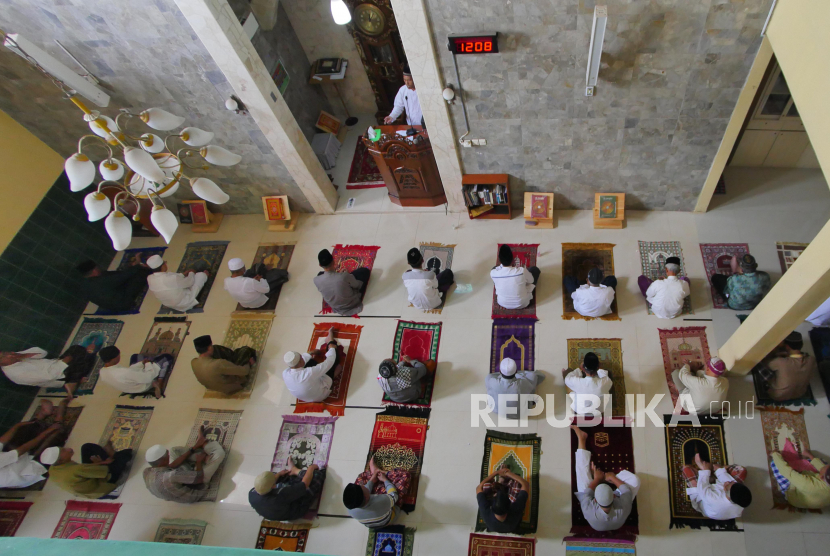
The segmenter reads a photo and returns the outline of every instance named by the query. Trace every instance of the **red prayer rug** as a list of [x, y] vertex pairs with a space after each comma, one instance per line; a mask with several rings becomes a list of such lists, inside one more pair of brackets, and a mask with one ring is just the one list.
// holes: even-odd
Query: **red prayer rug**
[[700, 244], [705, 271], [710, 284], [710, 291], [714, 308], [728, 308], [727, 304], [722, 300], [711, 285], [711, 278], [716, 273], [728, 276], [732, 275], [731, 264], [732, 257], [735, 256], [739, 259], [744, 255], [749, 253], [748, 245], [744, 243], [738, 244], [739, 243], [725, 244]]
[[525, 538], [510, 536], [494, 535], [490, 535], [475, 533], [471, 533], [469, 541], [468, 556], [534, 556], [535, 552], [535, 538]]
[[121, 505], [117, 503], [108, 503], [88, 501], [67, 501], [65, 510], [58, 524], [53, 533], [52, 538], [103, 540], [107, 538]]
[[[336, 272], [346, 272], [350, 273], [362, 267], [372, 270], [379, 246], [345, 245], [338, 244], [333, 247], [332, 254]], [[321, 314], [329, 314], [333, 312], [332, 308], [323, 300]], [[365, 297], [365, 289], [362, 297]], [[353, 315], [357, 318], [359, 315]], [[368, 281], [366, 286], [368, 289]]]
[[364, 189], [385, 187], [385, 183], [380, 171], [371, 154], [363, 142], [361, 137], [357, 143], [346, 186], [346, 189]]
[[705, 327], [681, 327], [670, 329], [658, 329], [660, 340], [666, 379], [672, 400], [672, 405], [676, 407], [679, 394], [671, 375], [673, 371], [682, 367], [685, 360], [701, 363], [705, 366], [710, 357]]
[[0, 537], [13, 537], [26, 515], [33, 502], [17, 501], [10, 501], [8, 502], [0, 502]]
[[335, 332], [334, 337], [340, 345], [338, 349], [338, 361], [335, 372], [330, 395], [321, 402], [305, 402], [297, 399], [294, 413], [303, 413], [328, 411], [331, 416], [343, 416], [345, 408], [347, 393], [356, 351], [363, 326], [349, 324], [326, 322], [324, 323], [315, 323], [313, 332], [308, 349], [309, 353], [315, 349], [323, 349], [326, 337], [330, 328], [334, 328]]
[[[392, 359], [399, 362], [404, 355], [424, 363], [429, 360], [438, 361], [438, 353], [442, 326], [442, 322], [432, 323], [422, 323], [399, 320], [397, 327], [394, 341]], [[433, 393], [438, 367], [432, 375], [427, 375], [424, 380], [424, 386], [421, 397], [406, 404], [398, 404], [392, 400], [384, 393], [382, 401], [383, 405], [401, 405], [421, 407], [429, 407]]]
[[[520, 309], [506, 309], [500, 306], [497, 301], [495, 286], [493, 290], [492, 311], [491, 318], [536, 318], [537, 289], [534, 289], [532, 299], [527, 307]], [[514, 257], [514, 264], [518, 263], [521, 267], [528, 268], [536, 265], [538, 248], [539, 244], [507, 244], [512, 250]], [[502, 244], [498, 244], [495, 265], [499, 266], [498, 251]]]

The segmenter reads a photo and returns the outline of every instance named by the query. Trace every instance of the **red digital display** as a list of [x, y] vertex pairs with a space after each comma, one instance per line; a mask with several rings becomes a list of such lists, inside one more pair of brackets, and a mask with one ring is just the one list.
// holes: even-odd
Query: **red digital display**
[[455, 54], [483, 54], [498, 53], [498, 46], [496, 33], [491, 35], [477, 36], [449, 37], [448, 44], [448, 49]]

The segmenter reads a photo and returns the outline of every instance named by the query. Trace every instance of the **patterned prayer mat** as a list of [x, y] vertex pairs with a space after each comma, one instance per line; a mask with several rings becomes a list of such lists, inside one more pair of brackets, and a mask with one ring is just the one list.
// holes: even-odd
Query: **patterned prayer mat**
[[[92, 394], [98, 380], [103, 363], [97, 355], [101, 348], [114, 345], [124, 325], [123, 321], [110, 319], [84, 318], [70, 345], [80, 345], [86, 348], [92, 347], [92, 354], [96, 356], [93, 368], [89, 375], [82, 380], [75, 391], [76, 396]], [[43, 388], [42, 393], [51, 394], [65, 392], [64, 388]]]
[[[380, 246], [346, 245], [339, 244], [334, 246], [332, 253], [336, 272], [352, 272], [359, 268], [364, 267], [371, 271]], [[320, 314], [329, 314], [333, 312], [332, 308], [323, 300]]]
[[0, 502], [0, 537], [13, 537], [26, 515], [30, 507], [34, 503], [22, 501], [11, 501], [7, 502]]
[[[266, 243], [260, 245], [257, 250], [250, 269], [262, 263], [270, 270], [276, 269], [287, 270], [295, 247], [295, 243]], [[258, 308], [250, 309], [237, 304], [236, 311], [246, 312], [261, 311], [274, 311], [276, 307], [282, 286], [281, 284], [272, 293], [268, 294], [268, 302], [264, 305]]]
[[369, 529], [369, 535], [366, 550], [366, 556], [412, 556], [413, 552], [415, 528], [406, 528], [403, 524], [395, 526], [389, 526], [378, 529]]
[[[451, 269], [455, 244], [427, 243], [421, 242], [419, 248], [425, 263], [423, 268], [434, 270], [437, 274], [446, 269]], [[452, 288], [445, 293], [441, 305], [433, 309], [425, 311], [425, 313], [436, 314], [441, 314]], [[414, 306], [410, 303], [410, 307]]]
[[745, 254], [749, 253], [748, 245], [744, 243], [725, 244], [700, 244], [705, 271], [710, 284], [710, 292], [712, 299], [714, 308], [729, 308], [724, 301], [719, 301], [720, 297], [711, 285], [711, 279], [713, 275], [717, 273], [729, 276], [732, 274], [731, 265], [731, 258], [736, 255], [739, 259]]
[[[500, 318], [536, 318], [537, 289], [534, 289], [531, 301], [528, 306], [522, 309], [506, 309], [500, 306], [497, 301], [495, 285], [493, 289], [492, 312], [491, 318], [495, 319]], [[514, 256], [514, 265], [516, 261], [521, 266], [527, 268], [537, 265], [537, 256], [539, 244], [508, 244], [512, 251]], [[499, 265], [498, 252], [502, 244], [498, 244], [495, 265]]]
[[[522, 535], [536, 532], [539, 512], [539, 495], [540, 491], [539, 476], [541, 449], [541, 438], [535, 434], [512, 434], [488, 429], [485, 439], [480, 478], [482, 480], [505, 464], [514, 473], [520, 476], [530, 483], [530, 494], [523, 516], [516, 533]], [[476, 522], [475, 531], [486, 531], [486, 526], [479, 513]]]
[[[813, 349], [814, 354], [818, 363], [822, 363], [824, 361], [830, 361], [830, 328], [826, 327], [816, 327], [809, 330], [809, 335]], [[830, 390], [826, 393], [830, 396]]]
[[[422, 464], [430, 412], [430, 408], [407, 408], [396, 406], [389, 406], [382, 412], [377, 414], [364, 471], [369, 471], [369, 461], [374, 457], [377, 465], [385, 470], [402, 469], [410, 473], [411, 479], [409, 490], [399, 501], [400, 508], [408, 513], [414, 511], [417, 498], [419, 478]], [[384, 487], [381, 483], [375, 486], [375, 492]]]
[[205, 532], [207, 526], [207, 522], [199, 520], [162, 519], [158, 528], [153, 542], [180, 544], [201, 545]]
[[110, 503], [87, 501], [77, 501], [71, 500], [66, 502], [66, 508], [51, 538], [97, 540], [103, 540], [107, 538], [121, 505], [117, 503]]
[[806, 393], [803, 397], [788, 400], [776, 401], [769, 397], [767, 389], [767, 384], [761, 377], [759, 370], [760, 363], [752, 371], [752, 375], [757, 407], [774, 406], [816, 406], [817, 402], [813, 394], [811, 386], [808, 385]]
[[[292, 459], [297, 467], [304, 468], [314, 464], [321, 468], [327, 467], [335, 424], [337, 417], [323, 417], [288, 415], [284, 415], [277, 444], [271, 466], [271, 471], [277, 472], [288, 467], [288, 459]], [[309, 520], [315, 517], [319, 507], [320, 497], [319, 495], [304, 518]]]
[[[204, 241], [187, 244], [186, 250], [176, 272], [181, 273], [195, 268], [209, 271], [208, 279], [197, 297], [198, 304], [186, 312], [189, 313], [199, 313], [204, 312], [204, 307], [227, 248], [229, 241]], [[183, 314], [181, 312], [162, 305], [159, 314]]]
[[[635, 473], [632, 430], [629, 422], [629, 426], [607, 426], [603, 424], [585, 427], [588, 436], [586, 448], [591, 452], [591, 461], [604, 471], [611, 471], [615, 473], [625, 470]], [[594, 530], [584, 517], [578, 500], [572, 495], [572, 526], [570, 533], [575, 536], [593, 539], [601, 538], [630, 541], [634, 541], [639, 533], [638, 500], [635, 496], [631, 513], [622, 527], [614, 531], [599, 532]], [[577, 436], [572, 431], [570, 435], [571, 443], [571, 493], [577, 492], [577, 485], [574, 460], [578, 444]], [[573, 423], [578, 425], [584, 420], [577, 418]]]
[[[421, 362], [425, 362], [431, 359], [438, 362], [438, 355], [442, 325], [442, 322], [422, 323], [398, 320], [393, 347], [392, 359], [397, 362], [405, 355]], [[429, 407], [434, 390], [434, 386], [437, 375], [437, 367], [435, 373], [426, 377], [424, 383], [423, 395], [419, 398], [406, 404], [398, 404], [394, 402], [384, 393], [382, 400], [383, 405], [401, 405], [425, 407]]]
[[323, 347], [324, 342], [330, 328], [335, 328], [335, 338], [341, 346], [343, 353], [338, 354], [339, 360], [335, 372], [330, 395], [323, 402], [305, 402], [297, 399], [294, 414], [303, 413], [328, 411], [331, 416], [343, 416], [356, 351], [363, 326], [330, 322], [323, 323], [315, 323], [311, 339], [309, 343], [308, 351]]
[[[613, 244], [603, 243], [562, 243], [562, 276], [575, 276], [580, 284], [586, 283], [588, 272], [595, 267], [600, 268], [605, 276], [614, 275]], [[568, 320], [576, 319], [593, 320], [593, 317], [584, 317], [575, 310], [572, 297], [566, 291], [563, 284], [563, 319]], [[611, 313], [598, 318], [602, 320], [621, 320], [618, 314], [616, 295], [611, 307]]]
[[807, 243], [783, 242], [776, 242], [776, 246], [782, 273], [783, 275], [803, 252], [809, 244]]
[[260, 527], [255, 548], [273, 551], [301, 553], [305, 551], [311, 524], [295, 524], [276, 521], [263, 520]]
[[[139, 264], [146, 264], [147, 259], [155, 254], [163, 257], [167, 247], [164, 247], [157, 247], [130, 249], [124, 250], [122, 258], [118, 266], [115, 270], [122, 271], [127, 269], [132, 266]], [[129, 310], [118, 312], [110, 311], [106, 309], [98, 307], [94, 314], [99, 315], [115, 315], [138, 314], [142, 303], [148, 291], [148, 286], [145, 286], [143, 290], [138, 294], [132, 306]]]
[[727, 450], [725, 444], [724, 421], [723, 417], [699, 416], [700, 426], [696, 426], [690, 421], [680, 421], [674, 426], [668, 426], [674, 415], [664, 415], [666, 447], [671, 515], [670, 520], [670, 529], [689, 527], [696, 529], [707, 526], [710, 530], [729, 531], [743, 531], [738, 528], [734, 519], [722, 521], [708, 519], [694, 509], [686, 492], [686, 482], [681, 470], [685, 465], [694, 465], [695, 454], [699, 453], [702, 460], [724, 467], [728, 466]]
[[[772, 460], [771, 453], [782, 450], [788, 438], [800, 454], [805, 450], [809, 451], [810, 447], [804, 417], [804, 408], [795, 411], [784, 408], [757, 408], [760, 414], [767, 457], [767, 468], [770, 478], [773, 497], [773, 509], [787, 509], [793, 512], [799, 512], [806, 513], [808, 510], [794, 507], [790, 505], [781, 491], [769, 465]], [[821, 513], [821, 510], [809, 510], [812, 513]]]
[[593, 351], [600, 359], [600, 368], [608, 371], [613, 383], [611, 392], [612, 396], [612, 417], [625, 417], [625, 401], [626, 391], [622, 360], [621, 339], [567, 339], [568, 351], [568, 369], [576, 369], [582, 363], [586, 354]]
[[244, 347], [253, 347], [257, 353], [257, 364], [252, 367], [247, 380], [240, 391], [230, 395], [210, 390], [205, 391], [204, 398], [221, 399], [249, 399], [255, 386], [260, 360], [267, 342], [274, 315], [269, 313], [244, 313], [233, 315], [221, 345], [233, 349]]
[[[186, 317], [156, 317], [153, 324], [141, 349], [140, 354], [151, 359], [163, 354], [170, 354], [174, 359], [161, 383], [162, 398], [165, 392], [183, 344], [188, 334], [190, 323]], [[146, 398], [155, 397], [154, 387], [144, 392], [135, 394], [124, 393], [120, 396], [128, 396], [132, 399], [140, 397]]]
[[665, 375], [673, 406], [677, 405], [679, 394], [671, 375], [674, 370], [682, 367], [685, 360], [706, 364], [710, 357], [705, 327], [682, 327], [670, 329], [658, 329], [662, 351]]
[[216, 501], [224, 466], [229, 456], [233, 439], [243, 412], [242, 410], [224, 410], [200, 408], [194, 425], [189, 436], [186, 446], [191, 446], [195, 443], [198, 436], [200, 427], [205, 426], [205, 435], [209, 441], [218, 441], [223, 447], [226, 453], [225, 460], [213, 476], [207, 488], [210, 492], [202, 501]]
[[364, 144], [362, 139], [358, 139], [349, 174], [346, 185], [346, 189], [364, 189], [385, 187], [385, 183], [382, 175], [370, 152]]
[[534, 556], [535, 552], [535, 538], [523, 538], [511, 536], [493, 535], [489, 535], [477, 533], [471, 533], [469, 541], [468, 556]]
[[624, 556], [629, 555], [634, 556], [636, 552], [635, 542], [631, 541], [615, 540], [604, 541], [600, 539], [585, 539], [574, 537], [567, 537], [564, 539], [565, 545], [565, 556]]
[[111, 441], [116, 451], [127, 449], [133, 449], [133, 458], [126, 467], [120, 478], [117, 488], [102, 498], [107, 499], [115, 499], [119, 497], [129, 476], [130, 470], [137, 454], [139, 446], [148, 426], [154, 407], [141, 407], [122, 405], [117, 405], [104, 429], [98, 444], [104, 446]]
[[[686, 276], [686, 269], [681, 247], [680, 242], [676, 241], [656, 242], [638, 241], [641, 264], [641, 274], [653, 280], [666, 276], [665, 267], [665, 260], [670, 257], [674, 256], [680, 258], [680, 271], [679, 276]], [[687, 296], [684, 301], [684, 305], [681, 314], [694, 314], [691, 305], [691, 296]], [[646, 301], [648, 314], [654, 314], [651, 308], [651, 304]]]
[[533, 371], [535, 367], [535, 325], [536, 319], [495, 319], [493, 322], [491, 336], [490, 373], [498, 372], [501, 360], [508, 357], [515, 361], [519, 370]]

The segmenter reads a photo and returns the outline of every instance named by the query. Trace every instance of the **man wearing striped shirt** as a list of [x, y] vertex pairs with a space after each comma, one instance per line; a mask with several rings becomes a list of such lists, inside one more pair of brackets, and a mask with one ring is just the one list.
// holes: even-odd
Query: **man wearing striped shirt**
[[[393, 523], [396, 517], [401, 511], [397, 504], [399, 500], [400, 494], [396, 487], [388, 478], [386, 472], [376, 467], [373, 458], [370, 462], [371, 476], [369, 482], [362, 486], [352, 483], [347, 485], [343, 494], [343, 501], [350, 516], [370, 528], [380, 528]], [[371, 494], [377, 480], [383, 481], [386, 490], [386, 494]]]

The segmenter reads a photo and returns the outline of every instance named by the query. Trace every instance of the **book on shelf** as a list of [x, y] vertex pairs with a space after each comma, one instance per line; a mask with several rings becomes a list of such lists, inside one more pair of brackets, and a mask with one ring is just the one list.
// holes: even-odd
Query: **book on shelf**
[[471, 209], [470, 214], [473, 217], [477, 217], [494, 209], [493, 205], [484, 205]]
[[491, 187], [478, 185], [465, 185], [462, 189], [466, 206], [473, 207], [496, 204], [501, 205], [507, 204], [506, 187], [502, 185], [496, 185]]

